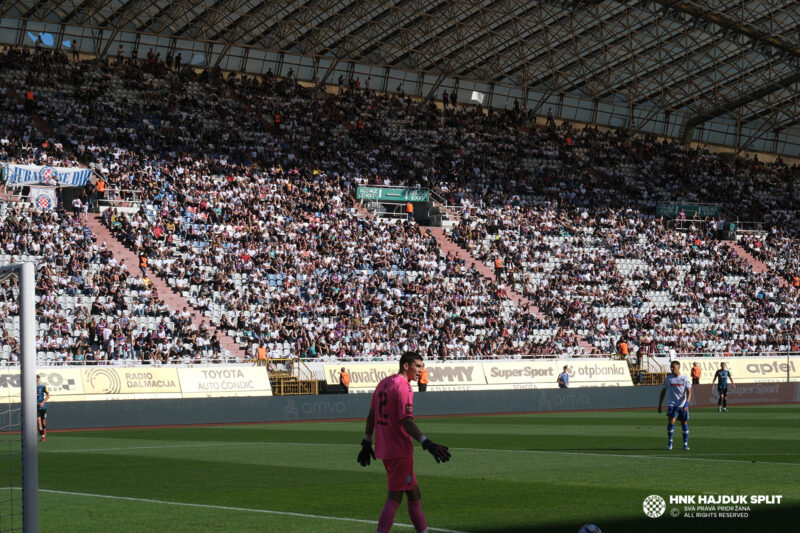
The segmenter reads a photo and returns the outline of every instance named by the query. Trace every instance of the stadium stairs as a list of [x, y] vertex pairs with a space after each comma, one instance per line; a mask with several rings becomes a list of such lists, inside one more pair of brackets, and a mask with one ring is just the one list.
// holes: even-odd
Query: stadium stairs
[[294, 375], [289, 371], [273, 369], [268, 369], [268, 374], [273, 396], [306, 395], [318, 395], [320, 391], [320, 382], [316, 380], [303, 380]]
[[[56, 134], [44, 120], [36, 113], [33, 113], [29, 115], [31, 123], [38, 132], [45, 138], [52, 142], [56, 139]], [[24, 98], [9, 87], [7, 87], [6, 92], [7, 96], [16, 102], [21, 105], [25, 104]], [[69, 150], [72, 147], [67, 144], [63, 146], [65, 150]]]
[[[745, 260], [755, 273], [764, 273], [770, 271], [769, 267], [763, 262], [757, 259], [740, 245], [732, 241], [725, 241], [728, 246], [740, 257]], [[784, 288], [789, 288], [789, 282], [784, 277], [774, 273], [777, 278], [779, 287]]]
[[666, 372], [654, 372], [631, 370], [632, 378], [635, 386], [658, 386], [663, 384], [667, 374]]
[[[486, 265], [477, 259], [468, 251], [459, 246], [449, 238], [443, 227], [429, 226], [421, 229], [430, 231], [443, 253], [450, 253], [465, 261], [466, 265], [474, 265], [480, 274], [491, 281], [496, 280], [493, 271]], [[504, 284], [502, 286], [509, 298], [519, 307], [527, 308], [533, 315], [542, 320], [548, 319], [532, 301], [526, 298], [508, 285]], [[355, 199], [351, 194], [354, 208], [362, 216], [369, 218], [376, 216], [366, 209], [361, 202]], [[584, 353], [592, 353], [595, 347], [584, 338], [580, 338], [578, 342]], [[451, 220], [458, 220], [456, 213], [440, 202], [435, 202]]]
[[[155, 275], [150, 277], [151, 282], [158, 291], [160, 298], [174, 311], [179, 311], [185, 307], [190, 310], [193, 323], [198, 324], [206, 322], [210, 332], [217, 334], [221, 347], [227, 350], [240, 361], [246, 360], [246, 355], [240, 345], [225, 332], [219, 329], [206, 317], [199, 312], [183, 297], [171, 289], [161, 277]], [[88, 225], [99, 242], [105, 242], [115, 257], [120, 261], [124, 260], [131, 273], [137, 274], [138, 268], [138, 257], [130, 250], [118, 241], [104, 224], [99, 216], [95, 215], [89, 217]]]
[[662, 385], [667, 373], [660, 370], [651, 370], [651, 368], [659, 368], [655, 365], [651, 364], [650, 356], [645, 354], [642, 362], [642, 366], [647, 368], [641, 368], [626, 357], [620, 355], [618, 358], [624, 360], [627, 364], [634, 386], [649, 386]]
[[[478, 260], [468, 251], [459, 246], [450, 239], [441, 227], [432, 227], [427, 228], [436, 239], [441, 249], [445, 254], [451, 253], [460, 259], [463, 259], [467, 265], [474, 265], [480, 274], [491, 280], [495, 279], [494, 272], [486, 265], [482, 262]], [[517, 306], [529, 309], [533, 315], [542, 320], [546, 320], [547, 318], [532, 301], [526, 298], [507, 284], [500, 285], [505, 291], [508, 296]], [[585, 353], [591, 353], [594, 348], [586, 339], [582, 338], [577, 342]]]

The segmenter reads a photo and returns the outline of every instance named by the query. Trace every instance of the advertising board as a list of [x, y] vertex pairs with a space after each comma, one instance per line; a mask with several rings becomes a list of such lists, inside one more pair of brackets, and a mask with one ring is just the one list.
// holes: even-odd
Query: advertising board
[[271, 388], [266, 367], [238, 366], [236, 367], [214, 367], [178, 368], [178, 374], [183, 398], [191, 398], [225, 396], [272, 396]]

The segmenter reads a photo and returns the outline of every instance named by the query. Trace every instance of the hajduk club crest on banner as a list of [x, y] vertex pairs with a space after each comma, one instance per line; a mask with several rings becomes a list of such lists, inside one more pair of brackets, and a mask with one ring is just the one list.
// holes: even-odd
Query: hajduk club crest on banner
[[41, 169], [40, 173], [41, 177], [41, 183], [45, 185], [50, 185], [55, 186], [58, 182], [58, 176], [57, 172], [55, 168], [48, 166], [46, 166]]
[[34, 207], [40, 211], [47, 212], [54, 210], [57, 204], [55, 188], [54, 187], [32, 186], [30, 188], [30, 200]]

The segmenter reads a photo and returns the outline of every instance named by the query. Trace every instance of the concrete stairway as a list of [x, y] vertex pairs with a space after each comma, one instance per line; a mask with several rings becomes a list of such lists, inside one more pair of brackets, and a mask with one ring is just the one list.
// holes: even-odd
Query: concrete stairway
[[[480, 273], [485, 277], [494, 281], [495, 277], [493, 270], [482, 262], [477, 260], [472, 254], [452, 241], [442, 228], [436, 227], [427, 228], [436, 239], [440, 247], [445, 254], [450, 253], [461, 259], [463, 259], [468, 267], [474, 265], [476, 269]], [[543, 320], [547, 319], [546, 315], [531, 301], [516, 291], [510, 286], [506, 284], [500, 285], [505, 291], [509, 298], [518, 306], [522, 308], [526, 308], [536, 317]], [[578, 343], [585, 353], [590, 353], [595, 349], [585, 338], [579, 338]]]
[[[199, 325], [205, 323], [210, 332], [217, 334], [221, 347], [227, 350], [239, 360], [244, 360], [246, 355], [240, 345], [225, 332], [216, 328], [207, 317], [198, 311], [181, 295], [177, 293], [167, 284], [165, 280], [157, 276], [150, 277], [154, 287], [158, 290], [159, 296], [172, 310], [179, 311], [186, 307], [191, 312], [193, 323]], [[105, 242], [119, 262], [124, 260], [130, 272], [135, 275], [139, 274], [138, 264], [138, 257], [130, 250], [119, 242], [116, 238], [104, 224], [99, 216], [93, 215], [89, 217], [88, 226], [96, 237], [99, 243]]]
[[[725, 241], [728, 247], [740, 257], [745, 260], [755, 273], [762, 273], [769, 272], [770, 268], [763, 262], [756, 258], [735, 241]], [[783, 288], [787, 288], [790, 286], [788, 280], [774, 272], [773, 273], [777, 279], [779, 287]]]
[[[52, 142], [54, 142], [56, 138], [55, 132], [50, 127], [37, 113], [33, 113], [29, 115], [31, 123], [38, 132], [45, 138]], [[6, 95], [19, 104], [24, 105], [25, 103], [24, 97], [8, 86], [6, 89]], [[68, 143], [64, 144], [64, 151], [71, 151], [71, 145]]]
[[18, 197], [13, 193], [13, 189], [2, 186], [0, 189], [0, 200], [6, 202], [15, 202], [20, 201]]
[[[439, 246], [445, 254], [449, 253], [465, 261], [468, 268], [474, 265], [477, 271], [482, 274], [485, 278], [495, 281], [495, 275], [493, 270], [482, 262], [478, 260], [468, 251], [459, 246], [450, 239], [440, 227], [423, 228], [429, 230], [436, 239]], [[510, 299], [517, 305], [521, 307], [527, 307], [539, 318], [544, 318], [544, 314], [529, 300], [506, 284], [500, 285], [505, 291]]]

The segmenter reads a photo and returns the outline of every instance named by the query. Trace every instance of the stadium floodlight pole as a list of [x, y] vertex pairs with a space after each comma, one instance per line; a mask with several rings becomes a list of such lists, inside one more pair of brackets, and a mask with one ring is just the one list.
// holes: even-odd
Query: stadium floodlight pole
[[17, 275], [19, 279], [20, 295], [20, 313], [21, 381], [21, 409], [22, 465], [23, 485], [22, 489], [23, 533], [38, 533], [38, 459], [36, 387], [36, 355], [35, 338], [36, 334], [35, 311], [35, 272], [34, 263], [26, 262], [0, 267], [0, 278]]

